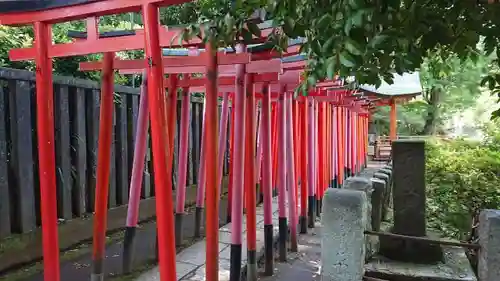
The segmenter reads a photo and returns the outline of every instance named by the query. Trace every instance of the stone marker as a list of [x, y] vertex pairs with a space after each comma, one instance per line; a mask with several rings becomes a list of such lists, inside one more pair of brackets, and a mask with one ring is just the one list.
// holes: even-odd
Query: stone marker
[[367, 221], [367, 200], [366, 193], [362, 191], [342, 189], [328, 189], [324, 196], [323, 214], [321, 219], [323, 227], [321, 247], [328, 250], [322, 251], [321, 256], [322, 266], [321, 281], [358, 281], [362, 280], [364, 274], [365, 252], [365, 237], [364, 233]]
[[478, 267], [478, 276], [481, 281], [496, 281], [500, 280], [500, 210], [483, 210], [479, 217], [479, 243], [481, 247], [479, 252]]
[[378, 173], [382, 173], [387, 175], [389, 178], [389, 184], [392, 184], [392, 176], [393, 174], [392, 169], [384, 168], [383, 168], [379, 170]]
[[[425, 210], [426, 206], [425, 183], [425, 141], [419, 140], [397, 140], [392, 142], [393, 186], [393, 192], [394, 224], [392, 232], [396, 234], [419, 237], [426, 237], [426, 223]], [[433, 263], [443, 260], [442, 250], [439, 245], [432, 245], [428, 243], [419, 241], [381, 237], [380, 242], [380, 252], [385, 256], [395, 260], [422, 263]]]
[[397, 140], [392, 142], [393, 170], [394, 174], [393, 179], [394, 188], [393, 193], [394, 215], [394, 232], [398, 234], [417, 236], [426, 236], [426, 230], [425, 205], [426, 202], [425, 187], [425, 141], [419, 141]]
[[371, 222], [372, 230], [379, 231], [382, 218], [382, 211], [384, 204], [384, 195], [386, 188], [386, 182], [383, 180], [375, 178], [371, 179], [373, 190], [371, 198], [372, 211], [371, 218]]
[[391, 180], [389, 176], [387, 174], [379, 172], [373, 173], [373, 177], [379, 179], [383, 180], [385, 184], [385, 188], [383, 196], [384, 202], [382, 210], [382, 220], [386, 221], [387, 219], [388, 209], [390, 206], [391, 198], [392, 194], [391, 185]]
[[[373, 189], [371, 180], [369, 178], [361, 177], [351, 177], [346, 179], [345, 184], [345, 189], [353, 190], [362, 191], [366, 194], [367, 198], [367, 202], [366, 215], [367, 219], [365, 228], [368, 230], [372, 230], [372, 197]], [[366, 257], [368, 258], [375, 254], [378, 243], [378, 238], [374, 236], [369, 236], [365, 238], [366, 248]]]

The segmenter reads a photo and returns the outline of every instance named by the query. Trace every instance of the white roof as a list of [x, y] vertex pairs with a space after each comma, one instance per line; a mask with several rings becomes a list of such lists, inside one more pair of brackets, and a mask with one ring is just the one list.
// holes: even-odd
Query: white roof
[[394, 79], [391, 85], [382, 80], [382, 82], [379, 88], [377, 88], [373, 85], [360, 85], [360, 89], [383, 95], [391, 95], [395, 96], [399, 95], [420, 94], [422, 93], [422, 86], [420, 80], [419, 72], [414, 72], [412, 73], [403, 73], [403, 75], [393, 74]]

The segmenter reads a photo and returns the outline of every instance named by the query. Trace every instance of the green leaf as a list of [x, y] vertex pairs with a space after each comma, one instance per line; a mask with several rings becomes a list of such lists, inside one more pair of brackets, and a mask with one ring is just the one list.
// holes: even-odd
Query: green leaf
[[336, 56], [334, 56], [327, 59], [329, 60], [326, 61], [327, 67], [327, 78], [332, 80], [335, 74], [336, 60]]
[[498, 118], [499, 116], [500, 118], [500, 109], [498, 109], [494, 111], [491, 116], [491, 120], [494, 120]]
[[364, 1], [362, 0], [349, 0], [349, 6], [354, 9], [357, 9], [361, 7], [364, 3]]
[[248, 42], [252, 41], [252, 39], [253, 37], [251, 32], [245, 28], [242, 29], [242, 34], [244, 41]]
[[357, 27], [361, 27], [363, 24], [363, 15], [365, 14], [366, 10], [358, 10], [350, 17], [351, 23], [353, 26]]
[[233, 29], [234, 25], [234, 19], [230, 13], [226, 14], [226, 15], [224, 19], [225, 25], [227, 30], [229, 30]]
[[261, 37], [261, 31], [260, 29], [255, 22], [248, 22], [247, 26], [250, 32], [254, 35], [259, 38]]
[[344, 28], [345, 35], [349, 36], [350, 34], [350, 32], [353, 26], [352, 18], [348, 18], [345, 23]]
[[318, 41], [316, 40], [311, 42], [311, 47], [313, 51], [313, 52], [319, 56], [321, 55], [321, 47]]
[[293, 19], [289, 17], [288, 17], [284, 19], [283, 30], [284, 31], [286, 35], [293, 37], [293, 33], [295, 25], [295, 23]]
[[360, 56], [363, 52], [361, 50], [360, 46], [353, 40], [347, 39], [344, 44], [345, 47], [348, 52], [354, 55]]
[[317, 79], [314, 75], [310, 75], [307, 79], [309, 87], [310, 86], [314, 86], [316, 84], [317, 80]]
[[332, 22], [332, 18], [330, 14], [326, 13], [318, 20], [317, 24], [317, 28], [321, 29], [327, 27]]
[[370, 42], [371, 47], [376, 48], [378, 47], [388, 39], [389, 37], [388, 35], [380, 34], [379, 34], [372, 38], [372, 40]]
[[340, 63], [346, 67], [350, 68], [356, 65], [355, 64], [353, 57], [347, 52], [341, 52], [339, 56]]
[[329, 38], [323, 45], [321, 49], [322, 53], [329, 55], [328, 54], [328, 53], [330, 50], [334, 40], [334, 37], [333, 36]]

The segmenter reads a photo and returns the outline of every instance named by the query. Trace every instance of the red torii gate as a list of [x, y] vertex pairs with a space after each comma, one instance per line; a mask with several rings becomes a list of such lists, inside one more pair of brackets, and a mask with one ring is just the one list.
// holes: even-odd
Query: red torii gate
[[[102, 278], [102, 262], [104, 247], [104, 233], [106, 222], [106, 203], [109, 172], [109, 148], [111, 140], [112, 111], [113, 71], [115, 62], [113, 52], [145, 48], [147, 59], [138, 63], [147, 70], [149, 100], [153, 103], [151, 115], [154, 155], [166, 157], [154, 157], [155, 170], [168, 172], [166, 174], [160, 173], [155, 178], [155, 185], [163, 187], [157, 190], [157, 200], [160, 276], [169, 280], [175, 280], [175, 247], [173, 239], [167, 239], [167, 231], [174, 226], [172, 217], [167, 214], [172, 210], [170, 173], [174, 124], [171, 110], [175, 94], [173, 90], [174, 75], [165, 83], [162, 77], [166, 67], [181, 67], [178, 59], [163, 61], [160, 47], [170, 45], [171, 39], [178, 35], [178, 30], [161, 29], [158, 24], [158, 6], [176, 4], [189, 1], [166, 1], [152, 0], [132, 1], [110, 0], [89, 3], [40, 11], [0, 14], [0, 24], [18, 25], [23, 24], [35, 24], [35, 48], [11, 50], [10, 55], [12, 60], [35, 59], [37, 66], [37, 113], [40, 161], [40, 182], [42, 202], [42, 208], [45, 279], [59, 281], [59, 265], [56, 220], [55, 171], [53, 137], [51, 58], [96, 53], [105, 53], [102, 66], [103, 74], [102, 99], [99, 141], [98, 176], [98, 189], [96, 193], [96, 218], [94, 249], [94, 281]], [[223, 56], [217, 53], [209, 42], [204, 56], [200, 56], [207, 64], [200, 69], [190, 70], [186, 73], [199, 72], [206, 72], [207, 78], [202, 81], [206, 83], [206, 153], [205, 166], [209, 169], [217, 169], [217, 126], [214, 122], [217, 116], [217, 71], [223, 71], [216, 66], [224, 63]], [[218, 262], [218, 222], [217, 218], [218, 200], [218, 187], [216, 173], [212, 171], [206, 173], [207, 193], [207, 280], [217, 280]], [[144, 30], [134, 32], [134, 34], [112, 38], [100, 36], [97, 31], [97, 16], [132, 11], [141, 11], [144, 17]], [[50, 23], [88, 18], [87, 39], [65, 44], [52, 45], [50, 38]], [[292, 138], [286, 138], [284, 133], [285, 127], [289, 137], [292, 130], [291, 113], [288, 117], [284, 114], [286, 107], [283, 85], [277, 84], [278, 96], [281, 106], [281, 146], [293, 148]], [[239, 63], [235, 73], [238, 77], [235, 89], [235, 107], [242, 106], [245, 100], [242, 96], [244, 89], [242, 82], [243, 68], [246, 59], [241, 48], [239, 54], [233, 55], [234, 62]], [[326, 124], [331, 121], [331, 114], [323, 109], [323, 113], [315, 118], [326, 123], [321, 123], [321, 140], [325, 136]], [[284, 176], [287, 171], [294, 175], [294, 164], [281, 170], [280, 197], [284, 196]], [[289, 198], [296, 198], [296, 181], [289, 185]], [[272, 87], [263, 93], [264, 104], [270, 104], [270, 94]], [[164, 84], [170, 86], [167, 102], [162, 96]], [[291, 64], [289, 71], [303, 69], [304, 63]], [[296, 212], [295, 204], [291, 202], [292, 226], [296, 225], [293, 216]], [[193, 47], [202, 43], [196, 39], [186, 44]], [[254, 110], [250, 110], [249, 124], [255, 123], [253, 115]], [[322, 183], [328, 176], [318, 175], [318, 183]], [[321, 143], [320, 149], [328, 148], [331, 142]], [[250, 95], [248, 102], [254, 107], [254, 95]], [[247, 148], [256, 141], [249, 139], [246, 143]], [[180, 68], [170, 73], [182, 73]], [[322, 195], [324, 187], [315, 193]], [[299, 116], [297, 109], [292, 116]], [[239, 120], [240, 125], [244, 125], [244, 120]], [[256, 42], [261, 42], [262, 38], [257, 38]], [[304, 128], [302, 134], [307, 135]], [[242, 134], [241, 128], [238, 135]]]
[[[268, 61], [252, 61], [248, 62], [244, 56], [225, 55], [218, 56], [220, 62], [225, 63], [218, 68], [225, 75], [234, 75], [234, 66], [232, 69], [230, 64], [235, 63], [246, 63], [246, 72], [250, 75], [251, 81], [250, 86], [260, 84], [264, 87], [271, 82], [275, 82], [272, 86], [279, 89], [279, 84], [284, 85], [294, 88], [299, 84], [299, 72], [293, 71], [286, 71], [290, 68], [305, 64], [303, 62], [287, 64], [282, 65], [280, 59], [272, 59]], [[180, 73], [186, 74], [200, 72], [204, 70], [198, 56], [194, 56], [175, 57], [167, 56], [163, 57], [163, 61], [169, 64], [164, 68], [164, 72], [173, 75]], [[193, 92], [204, 91], [205, 87], [206, 78], [192, 78], [179, 80], [169, 78], [165, 80], [165, 87], [183, 88], [188, 92]], [[128, 74], [143, 71], [139, 68], [145, 64], [144, 60], [116, 60], [115, 69], [119, 69], [121, 72], [125, 70]], [[203, 183], [204, 172], [200, 172], [200, 181], [198, 190], [196, 223], [195, 227], [199, 235], [201, 214], [198, 214], [203, 207], [204, 184]], [[237, 77], [222, 76], [218, 78], [219, 92], [235, 92], [237, 87], [234, 87]], [[80, 64], [80, 70], [96, 70], [101, 68], [103, 64], [100, 62], [86, 62]], [[270, 242], [265, 244], [272, 248], [272, 218], [269, 221], [271, 233], [265, 238]], [[249, 218], [252, 218], [252, 214], [255, 209], [254, 199], [252, 198], [249, 203]], [[176, 229], [180, 229], [182, 225], [181, 218], [177, 212], [176, 216]], [[132, 213], [136, 213], [138, 208], [138, 199], [128, 205], [133, 207]], [[137, 215], [134, 215], [135, 219], [127, 223], [127, 227], [133, 227], [137, 222]], [[130, 254], [126, 251], [124, 258], [128, 268], [130, 261]], [[218, 181], [220, 184], [221, 170], [220, 163], [219, 162]], [[248, 120], [256, 118], [252, 115], [254, 111], [250, 110]], [[176, 207], [178, 213], [183, 211], [183, 207]], [[248, 172], [250, 163], [247, 162], [245, 170]], [[297, 48], [295, 47], [289, 48], [292, 54]], [[126, 250], [131, 247], [126, 239]], [[263, 59], [265, 54], [260, 53], [258, 58]], [[225, 142], [219, 139], [219, 147]], [[285, 71], [287, 72], [278, 77], [278, 73]], [[251, 186], [256, 184], [246, 183], [245, 186]], [[248, 124], [247, 128], [251, 128], [256, 126]], [[255, 223], [251, 224], [249, 227], [255, 228]], [[248, 239], [255, 244], [255, 238], [251, 239]], [[178, 202], [178, 206], [182, 206], [185, 204]], [[246, 146], [250, 147], [255, 140]], [[274, 87], [270, 87], [268, 91], [272, 91]], [[178, 232], [176, 237], [182, 237]], [[252, 176], [248, 176], [244, 179], [252, 178]], [[251, 135], [250, 130], [246, 135]], [[270, 204], [271, 200], [265, 200]], [[171, 113], [173, 117], [177, 114]], [[176, 194], [183, 194], [183, 191]], [[145, 157], [141, 155], [141, 160]], [[248, 122], [255, 123], [253, 120]], [[259, 72], [264, 74], [255, 74]], [[240, 261], [234, 264], [240, 264]], [[137, 190], [136, 194], [140, 194]], [[248, 233], [252, 233], [251, 229]]]

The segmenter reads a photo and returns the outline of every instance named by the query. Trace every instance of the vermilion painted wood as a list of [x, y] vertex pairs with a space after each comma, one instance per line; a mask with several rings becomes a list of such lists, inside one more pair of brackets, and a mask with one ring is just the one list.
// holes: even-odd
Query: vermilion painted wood
[[320, 159], [319, 154], [320, 154], [319, 137], [318, 137], [320, 129], [319, 124], [319, 103], [315, 101], [314, 106], [314, 127], [315, 125], [314, 132], [314, 146], [315, 160], [314, 158], [315, 164], [315, 171], [316, 171], [314, 175], [315, 189], [315, 193], [314, 194], [316, 199], [319, 199], [319, 188], [320, 184], [319, 179], [319, 175], [321, 168], [319, 160]]
[[94, 269], [92, 274], [103, 275], [102, 267], [103, 269], [107, 218], [108, 196], [108, 192], [110, 172], [113, 119], [113, 105], [114, 76], [112, 68], [114, 53], [104, 53], [104, 66], [102, 75], [101, 100], [99, 123], [98, 159], [96, 171], [97, 175], [96, 183], [95, 204], [95, 212], [93, 242], [93, 263]]
[[130, 178], [129, 198], [127, 211], [126, 226], [129, 227], [136, 227], [137, 225], [139, 214], [139, 204], [141, 193], [143, 175], [147, 145], [147, 138], [149, 127], [149, 105], [146, 82], [147, 77], [143, 74], [144, 79], [140, 87], [140, 93], [139, 110], [137, 120], [137, 128], [135, 133], [136, 141], [135, 139], [133, 161], [131, 179]]
[[230, 96], [232, 106], [231, 111], [230, 133], [229, 154], [229, 172], [228, 193], [227, 216], [227, 220], [228, 224], [230, 222], [232, 206], [233, 186], [233, 178], [234, 174], [233, 170], [234, 152], [234, 132], [235, 122], [234, 124], [235, 116], [235, 103], [234, 94], [233, 92]]
[[328, 139], [327, 126], [328, 122], [327, 117], [328, 117], [327, 112], [327, 103], [323, 103], [323, 122], [322, 126], [323, 134], [323, 162], [322, 169], [325, 169], [323, 175], [323, 186], [321, 196], [322, 199], [327, 186], [328, 170], [324, 168], [328, 168], [328, 151], [327, 147], [328, 147], [327, 143]]
[[326, 130], [327, 134], [326, 147], [326, 157], [327, 161], [326, 170], [326, 187], [328, 187], [330, 183], [331, 177], [330, 169], [331, 165], [331, 125], [330, 127], [331, 121], [331, 109], [330, 111], [331, 104], [327, 103], [326, 106], [326, 117], [327, 115], [326, 122]]
[[297, 190], [295, 162], [296, 157], [295, 156], [294, 134], [293, 113], [293, 93], [284, 93], [288, 96], [285, 101], [286, 113], [286, 121], [285, 125], [286, 143], [286, 179], [288, 190], [288, 200], [289, 214], [290, 248], [292, 252], [298, 252], [297, 237], [297, 227], [298, 223], [297, 210]]
[[357, 160], [357, 172], [360, 172], [360, 167], [362, 163], [361, 158], [362, 152], [361, 139], [362, 141], [361, 124], [361, 118], [358, 114], [357, 119], [357, 154], [356, 152]]
[[336, 106], [332, 104], [331, 110], [332, 120], [331, 126], [332, 136], [332, 164], [331, 171], [333, 178], [334, 179], [338, 177], [337, 170], [338, 163], [337, 162], [337, 157], [338, 153], [337, 148], [337, 142], [338, 134], [337, 136], [336, 113]]
[[[280, 73], [282, 70], [282, 64], [280, 59], [275, 59], [268, 61], [252, 61], [246, 65], [246, 73]], [[204, 66], [173, 66], [169, 67], [165, 67], [164, 72], [165, 74], [172, 73], [180, 74], [189, 73], [205, 73], [205, 69]], [[236, 71], [234, 65], [222, 65], [218, 67], [219, 75], [225, 76], [226, 75], [235, 75]], [[121, 74], [136, 74], [141, 72], [143, 68], [139, 67], [138, 68], [124, 69], [120, 69], [119, 72]]]
[[284, 63], [283, 65], [283, 68], [290, 71], [297, 70], [303, 70], [307, 65], [306, 61], [297, 61], [295, 62]]
[[190, 97], [188, 93], [183, 89], [181, 101], [181, 115], [179, 135], [179, 162], [177, 178], [176, 199], [176, 206], [175, 210], [176, 214], [184, 214], [185, 208], [185, 201], [186, 185], [188, 157], [189, 133]]
[[[48, 47], [48, 53], [51, 58], [57, 57], [82, 56], [96, 53], [126, 51], [144, 49], [144, 43], [142, 39], [144, 32], [141, 30], [135, 30], [135, 34], [110, 38], [104, 38], [80, 40], [71, 43], [57, 44]], [[198, 46], [204, 45], [202, 40], [196, 37], [185, 43], [180, 44], [176, 43], [179, 36], [179, 30], [171, 31], [164, 27], [158, 27], [159, 31], [159, 43], [160, 47], [169, 48], [181, 47]], [[20, 48], [18, 49], [13, 49], [9, 51], [9, 58], [13, 61], [33, 60], [36, 51], [32, 48]], [[271, 29], [261, 30], [261, 38], [256, 39], [254, 43], [261, 43], [265, 41], [267, 36], [271, 33]], [[133, 0], [122, 0], [125, 1], [135, 1]]]
[[325, 162], [324, 159], [325, 154], [324, 145], [325, 141], [324, 134], [324, 111], [325, 111], [323, 102], [319, 102], [318, 105], [318, 150], [317, 148], [319, 160], [318, 158], [319, 165], [318, 168], [319, 177], [318, 194], [318, 199], [321, 199], [323, 194], [324, 182], [324, 177], [325, 179], [324, 172], [325, 172], [324, 167]]
[[[187, 87], [200, 87], [205, 88], [205, 84], [207, 83], [207, 78], [192, 78], [188, 80], [181, 80], [177, 82], [177, 86], [182, 88]], [[267, 73], [265, 74], [255, 74], [254, 77], [255, 77], [254, 82], [259, 83], [264, 83], [269, 82], [276, 81], [280, 78], [277, 73]], [[235, 85], [236, 80], [235, 76], [225, 76], [221, 77], [218, 77], [217, 82], [218, 86], [230, 86]], [[166, 77], [164, 83], [164, 84], [167, 89], [170, 85], [170, 83]], [[218, 94], [222, 95], [223, 91]]]
[[217, 183], [218, 155], [217, 138], [218, 140], [217, 121], [217, 92], [217, 52], [211, 42], [207, 45], [206, 70], [208, 82], [206, 88], [206, 116], [207, 120], [206, 125], [206, 156], [204, 165], [206, 165], [206, 258], [206, 281], [218, 281], [219, 271], [219, 243], [218, 239], [219, 221], [219, 187]]
[[94, 39], [92, 40], [98, 39], [98, 32], [99, 34], [98, 27], [98, 20], [96, 16], [92, 16], [92, 17], [87, 18], [86, 22], [87, 28], [87, 35], [89, 39]]
[[[203, 61], [206, 60], [207, 54], [204, 52], [197, 56], [164, 56], [162, 60], [164, 67], [177, 67], [181, 66], [185, 67], [194, 66], [204, 67]], [[246, 64], [250, 62], [250, 55], [246, 53], [238, 54], [225, 54], [222, 52], [218, 52], [218, 65]], [[147, 67], [148, 63], [148, 59], [138, 59], [132, 60], [114, 59], [114, 69], [143, 69]], [[79, 65], [79, 71], [89, 71], [102, 69], [102, 61], [92, 61], [90, 62], [81, 62]]]
[[141, 6], [148, 4], [153, 4], [156, 6], [166, 6], [180, 4], [188, 2], [192, 2], [192, 0], [110, 0], [106, 1], [91, 2], [84, 4], [63, 7], [40, 11], [24, 12], [16, 12], [0, 15], [0, 25], [22, 25], [31, 24], [37, 22], [43, 22], [51, 24], [86, 18], [90, 16], [94, 16], [98, 17], [106, 15], [131, 12], [141, 12]]
[[265, 87], [269, 87], [264, 85], [262, 90], [264, 93], [264, 97], [262, 101], [262, 110], [261, 119], [262, 133], [261, 138], [263, 154], [262, 157], [262, 189], [264, 204], [264, 225], [272, 225], [272, 175], [272, 123], [273, 112], [270, 96]]
[[245, 165], [244, 172], [244, 188], [246, 208], [247, 246], [247, 251], [256, 251], [256, 194], [255, 190], [256, 186], [255, 151], [256, 143], [256, 106], [253, 79], [253, 74], [247, 74], [245, 82], [246, 92], [246, 111], [245, 142], [244, 146], [245, 150], [245, 156], [244, 160]]
[[309, 143], [308, 128], [310, 126], [309, 121], [309, 111], [308, 113], [309, 105], [309, 101], [305, 101], [300, 103], [300, 117], [299, 121], [300, 139], [300, 143], [299, 147], [300, 151], [300, 161], [301, 195], [301, 216], [307, 218], [308, 203], [308, 161], [309, 157], [308, 152]]
[[[243, 188], [244, 184], [244, 165], [245, 153], [244, 146], [245, 128], [246, 106], [245, 90], [244, 85], [245, 69], [245, 65], [237, 65], [238, 74], [237, 72], [238, 81], [236, 84], [234, 103], [233, 108], [235, 111], [234, 146], [233, 179], [233, 190], [231, 218], [232, 219], [231, 230], [231, 244], [236, 245], [241, 245], [242, 239], [242, 233], [243, 197], [244, 192]], [[237, 52], [244, 52], [245, 47], [242, 45], [237, 45]]]
[[344, 158], [345, 152], [345, 143], [344, 139], [345, 135], [345, 131], [344, 120], [345, 122], [344, 113], [344, 108], [342, 107], [338, 107], [337, 115], [338, 124], [339, 142], [338, 140], [339, 156], [339, 184], [343, 184], [344, 178], [344, 174], [345, 156]]
[[286, 145], [286, 95], [285, 90], [282, 87], [279, 93], [278, 110], [279, 119], [278, 132], [278, 142], [277, 146], [278, 154], [278, 174], [279, 179], [277, 183], [278, 185], [278, 196], [279, 214], [279, 218], [286, 218], [286, 164], [287, 162]]
[[296, 212], [296, 216], [298, 216], [299, 199], [298, 194], [298, 188], [300, 175], [299, 173], [300, 169], [299, 144], [299, 132], [298, 128], [299, 112], [298, 101], [293, 99], [293, 93], [291, 98], [292, 104], [292, 124], [293, 132], [292, 130], [294, 159], [294, 165], [295, 183], [294, 185], [296, 204], [295, 208]]
[[[172, 170], [174, 150], [174, 138], [176, 130], [177, 122], [177, 90], [178, 86], [177, 84], [179, 79], [177, 75], [170, 75], [167, 80], [168, 80], [170, 86], [167, 90], [166, 103], [167, 106], [168, 134], [169, 139], [168, 142], [170, 144], [169, 151], [167, 155], [167, 168], [170, 174]], [[169, 179], [171, 180], [172, 178], [170, 175]]]
[[148, 93], [150, 104], [150, 113], [153, 155], [158, 155], [153, 160], [155, 171], [164, 171], [156, 174], [154, 178], [156, 186], [161, 188], [156, 189], [156, 198], [158, 237], [158, 251], [160, 278], [161, 281], [171, 281], [176, 280], [175, 242], [174, 237], [170, 232], [174, 227], [171, 177], [167, 167], [167, 156], [169, 144], [168, 141], [168, 126], [166, 118], [166, 108], [163, 81], [163, 75], [162, 56], [159, 41], [158, 30], [159, 14], [158, 7], [152, 4], [148, 4], [143, 6], [143, 16], [145, 27], [145, 35], [142, 42], [146, 46], [145, 51], [146, 56], [151, 58], [152, 63], [148, 65]]
[[281, 54], [279, 52], [272, 50], [271, 51], [255, 53], [251, 54], [251, 60], [254, 61], [263, 60], [267, 60], [275, 58], [285, 57], [294, 55], [298, 55], [300, 50], [300, 45], [289, 46], [285, 53]]
[[356, 169], [356, 114], [351, 109], [351, 122], [350, 126], [351, 130], [351, 170], [354, 172]]
[[319, 88], [333, 87], [342, 86], [342, 81], [340, 80], [333, 80], [335, 81], [330, 81], [320, 82], [316, 84], [316, 87]]
[[277, 185], [277, 170], [278, 172], [277, 165], [277, 160], [278, 155], [277, 151], [278, 131], [277, 123], [278, 113], [278, 106], [276, 102], [271, 104], [271, 121], [272, 147], [272, 187], [274, 191], [276, 191]]
[[393, 141], [397, 139], [397, 116], [396, 101], [392, 100], [390, 102], [390, 140]]
[[34, 27], [34, 31], [36, 40], [35, 47], [37, 52], [36, 61], [36, 86], [37, 126], [39, 162], [39, 167], [41, 206], [42, 232], [44, 265], [44, 280], [49, 280], [60, 281], [59, 249], [57, 222], [57, 195], [56, 190], [54, 133], [53, 106], [52, 62], [48, 57], [48, 52], [47, 47], [50, 43], [51, 28], [45, 23], [37, 22]]

